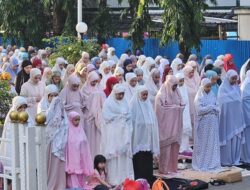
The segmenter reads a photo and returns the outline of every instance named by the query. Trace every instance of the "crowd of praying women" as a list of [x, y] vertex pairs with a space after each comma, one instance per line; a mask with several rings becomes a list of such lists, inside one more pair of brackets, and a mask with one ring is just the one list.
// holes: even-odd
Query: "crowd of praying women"
[[[151, 186], [153, 182], [153, 167], [157, 166], [160, 174], [171, 175], [178, 172], [178, 158], [192, 158], [192, 166], [193, 170], [214, 172], [219, 171], [226, 166], [235, 166], [245, 163], [250, 163], [250, 59], [241, 67], [240, 76], [231, 54], [220, 55], [214, 60], [208, 54], [199, 64], [197, 56], [192, 53], [186, 61], [180, 52], [172, 61], [159, 55], [155, 59], [141, 55], [133, 56], [129, 50], [118, 58], [114, 48], [104, 44], [99, 55], [90, 59], [88, 52], [82, 52], [82, 58], [74, 65], [69, 63], [62, 57], [57, 58], [54, 67], [50, 67], [48, 61], [51, 51], [47, 49], [36, 51], [32, 46], [27, 49], [14, 47], [0, 48], [1, 54], [1, 80], [9, 80], [10, 92], [16, 95], [9, 113], [14, 110], [19, 112], [25, 110], [29, 114], [28, 127], [35, 126], [35, 115], [42, 112], [46, 117], [47, 169], [49, 190], [61, 190], [67, 188], [77, 188], [101, 190], [114, 189], [119, 189], [126, 178], [133, 179], [146, 179]], [[0, 156], [11, 157], [11, 146], [5, 142], [0, 142]], [[13, 138], [10, 131], [11, 121], [7, 115], [4, 125], [2, 138]], [[2, 158], [1, 162], [4, 167], [11, 164]]]

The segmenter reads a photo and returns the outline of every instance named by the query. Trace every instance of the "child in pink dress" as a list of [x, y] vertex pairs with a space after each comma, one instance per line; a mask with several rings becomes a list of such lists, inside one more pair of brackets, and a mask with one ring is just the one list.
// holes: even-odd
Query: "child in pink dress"
[[106, 163], [106, 159], [105, 157], [101, 155], [96, 155], [94, 161], [94, 174], [91, 179], [90, 182], [90, 186], [95, 190], [107, 190], [112, 188], [112, 186], [107, 183], [106, 180], [106, 174], [105, 169]]
[[67, 184], [67, 188], [76, 188], [91, 189], [86, 183], [88, 177], [93, 175], [94, 171], [93, 170], [93, 165], [88, 142], [85, 133], [83, 129], [83, 126], [80, 125], [80, 116], [77, 112], [73, 111], [68, 114], [69, 120], [69, 128], [68, 139], [66, 147], [66, 162]]

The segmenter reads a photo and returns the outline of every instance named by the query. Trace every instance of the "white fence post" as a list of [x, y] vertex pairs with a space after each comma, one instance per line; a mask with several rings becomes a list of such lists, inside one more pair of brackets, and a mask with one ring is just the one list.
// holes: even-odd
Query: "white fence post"
[[36, 190], [37, 188], [36, 181], [36, 160], [35, 141], [35, 127], [27, 127], [27, 124], [19, 124], [19, 130], [20, 150], [20, 155], [21, 175], [21, 184], [22, 190]]
[[38, 190], [47, 190], [47, 153], [46, 134], [46, 129], [44, 125], [38, 125], [36, 128], [36, 144], [37, 162], [37, 172]]
[[10, 128], [11, 138], [8, 137], [0, 138], [0, 142], [8, 143], [11, 145], [7, 149], [12, 152], [6, 154], [6, 155], [11, 154], [11, 158], [7, 158], [7, 156], [0, 156], [0, 158], [5, 159], [10, 162], [11, 166], [5, 165], [4, 168], [3, 174], [0, 173], [0, 177], [3, 178], [4, 184], [4, 190], [8, 189], [7, 181], [9, 178], [12, 182], [12, 190], [47, 190], [47, 152], [46, 133], [46, 129], [44, 123], [46, 119], [44, 115], [39, 115], [37, 122], [38, 122], [38, 126], [29, 127], [27, 122], [28, 118], [27, 113], [23, 112], [13, 112], [12, 116], [11, 116], [13, 123], [10, 124]]
[[20, 177], [19, 179], [20, 171], [20, 167], [19, 150], [19, 139], [18, 130], [19, 124], [17, 123], [11, 123], [11, 131], [12, 135], [11, 144], [11, 152], [12, 150], [11, 157], [11, 164], [12, 182], [12, 190], [20, 190], [21, 188]]

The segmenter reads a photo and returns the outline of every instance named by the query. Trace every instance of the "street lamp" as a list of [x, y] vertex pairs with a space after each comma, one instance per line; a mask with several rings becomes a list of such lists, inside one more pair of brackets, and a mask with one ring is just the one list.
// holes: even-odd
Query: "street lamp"
[[82, 35], [87, 32], [88, 28], [87, 24], [83, 22], [79, 22], [76, 26], [76, 30], [82, 40]]

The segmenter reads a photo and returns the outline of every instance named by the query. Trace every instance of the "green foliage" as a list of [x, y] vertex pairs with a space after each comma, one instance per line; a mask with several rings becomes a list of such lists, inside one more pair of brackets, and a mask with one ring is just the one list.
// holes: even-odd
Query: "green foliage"
[[[152, 23], [151, 20], [151, 18], [149, 12], [149, 6], [148, 8], [149, 3], [153, 3], [158, 4], [158, 1], [160, 0], [139, 0], [141, 1], [135, 0], [130, 0], [128, 1], [130, 6], [128, 9], [126, 9], [123, 11], [121, 16], [123, 17], [129, 14], [132, 19], [133, 17], [129, 32], [129, 39], [131, 39], [133, 43], [133, 49], [136, 50], [137, 48], [141, 49], [144, 45], [144, 32], [147, 32]], [[123, 0], [118, 0], [119, 3], [123, 2], [121, 1]]]
[[41, 40], [45, 34], [46, 28], [47, 19], [44, 13], [44, 9], [42, 4], [40, 0], [1, 0], [0, 3], [1, 4], [0, 9], [0, 14], [2, 23], [1, 28], [5, 31], [4, 36], [17, 40], [23, 40], [26, 46], [28, 44], [31, 45], [42, 45]]
[[5, 80], [0, 80], [0, 101], [1, 99], [0, 108], [0, 124], [4, 122], [5, 118], [6, 117], [9, 110], [12, 102], [12, 98], [14, 97], [13, 94], [9, 93], [9, 82]]
[[98, 13], [94, 19], [93, 20], [90, 26], [90, 30], [94, 33], [95, 33], [95, 37], [96, 35], [100, 44], [102, 43], [109, 38], [110, 38], [110, 36], [114, 35], [115, 31], [114, 29], [115, 27], [112, 21], [111, 15], [110, 12], [111, 11], [110, 8], [106, 7], [100, 7]]
[[[201, 43], [200, 39], [202, 32], [202, 23], [204, 20], [203, 13], [207, 7], [206, 0], [199, 0], [195, 1], [191, 0], [161, 0], [160, 3], [161, 7], [165, 10], [162, 16], [164, 25], [163, 26], [163, 30], [161, 38], [161, 45], [164, 45], [172, 41], [176, 41], [179, 43], [180, 51], [186, 55], [187, 55], [193, 47], [199, 52]], [[212, 3], [217, 3], [213, 0]]]
[[75, 29], [76, 21], [76, 13], [77, 1], [75, 0], [74, 1], [70, 0], [42, 0], [43, 4], [45, 8], [49, 13], [50, 20], [53, 20], [53, 24], [52, 25], [54, 34], [57, 35], [61, 34], [66, 35], [75, 35], [76, 33]]
[[75, 64], [80, 60], [82, 51], [85, 51], [89, 53], [91, 58], [97, 55], [100, 50], [100, 46], [93, 40], [84, 41], [80, 41], [74, 37], [71, 36], [67, 37], [61, 36], [57, 36], [50, 39], [44, 39], [43, 41], [46, 43], [54, 46], [54, 53], [50, 56], [49, 61], [49, 65], [54, 65], [57, 57], [63, 57], [67, 60], [69, 64]]

